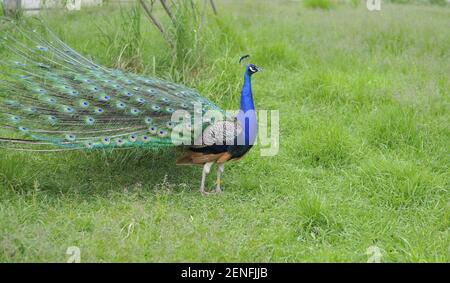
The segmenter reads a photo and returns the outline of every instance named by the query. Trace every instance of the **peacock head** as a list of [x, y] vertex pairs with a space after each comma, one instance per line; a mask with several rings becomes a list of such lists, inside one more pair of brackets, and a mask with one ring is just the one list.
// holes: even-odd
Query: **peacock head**
[[[246, 67], [246, 74], [250, 75], [250, 76], [260, 71], [262, 69], [253, 64], [247, 64]], [[239, 63], [242, 63], [250, 57], [250, 55], [245, 55], [240, 58]]]
[[260, 71], [260, 67], [259, 69], [256, 65], [252, 64], [247, 64], [246, 67], [246, 71], [250, 76]]

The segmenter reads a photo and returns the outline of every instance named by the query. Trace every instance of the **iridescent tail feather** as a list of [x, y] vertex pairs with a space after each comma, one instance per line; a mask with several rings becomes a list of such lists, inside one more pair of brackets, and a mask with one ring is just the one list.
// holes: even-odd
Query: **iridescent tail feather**
[[202, 105], [202, 113], [211, 110], [220, 110], [217, 106], [188, 87], [152, 77], [146, 77], [123, 71], [100, 66], [75, 51], [59, 39], [54, 33], [38, 20], [32, 21], [33, 27], [2, 19], [0, 29], [0, 47], [8, 57], [0, 60], [0, 147], [19, 149], [38, 150], [54, 149], [59, 150], [88, 149], [124, 147], [156, 148], [174, 145], [170, 134], [176, 123], [171, 120], [172, 113], [178, 110], [185, 110], [194, 118], [194, 104]]

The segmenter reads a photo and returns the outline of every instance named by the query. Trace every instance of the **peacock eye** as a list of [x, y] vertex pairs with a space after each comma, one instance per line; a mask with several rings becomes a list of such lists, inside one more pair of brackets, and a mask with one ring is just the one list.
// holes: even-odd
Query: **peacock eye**
[[170, 121], [166, 123], [166, 126], [170, 129], [174, 128], [175, 125], [176, 124]]
[[88, 141], [88, 142], [85, 143], [85, 146], [90, 149], [93, 148], [94, 144], [93, 146], [93, 143]]
[[149, 131], [151, 134], [156, 134], [157, 132], [157, 131], [156, 127], [151, 127], [150, 126]]
[[144, 121], [145, 121], [146, 124], [151, 124], [153, 120], [151, 117], [146, 117]]
[[160, 130], [158, 133], [158, 136], [161, 137], [165, 137], [167, 134], [168, 133], [164, 130]]
[[70, 141], [74, 141], [76, 138], [76, 136], [72, 134], [68, 134], [65, 136], [66, 140]]
[[129, 141], [132, 142], [136, 142], [137, 138], [137, 136], [135, 135], [130, 135], [129, 137]]

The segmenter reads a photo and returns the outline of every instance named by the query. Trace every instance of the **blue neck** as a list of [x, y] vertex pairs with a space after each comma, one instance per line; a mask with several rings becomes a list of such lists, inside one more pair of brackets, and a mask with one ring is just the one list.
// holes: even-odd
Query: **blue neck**
[[244, 82], [241, 93], [240, 109], [240, 113], [237, 118], [244, 130], [243, 133], [244, 134], [243, 139], [245, 145], [252, 145], [256, 139], [257, 127], [257, 123], [252, 94], [251, 83], [251, 76], [246, 70], [244, 77]]
[[254, 106], [252, 93], [251, 82], [251, 78], [250, 74], [247, 73], [249, 72], [245, 72], [244, 78], [244, 82], [241, 93], [240, 110], [244, 111], [245, 112], [249, 110], [254, 110]]

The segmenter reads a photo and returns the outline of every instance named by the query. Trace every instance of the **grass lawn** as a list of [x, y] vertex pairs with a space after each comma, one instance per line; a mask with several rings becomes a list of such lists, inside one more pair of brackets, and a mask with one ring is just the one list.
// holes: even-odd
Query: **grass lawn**
[[[341, 262], [367, 262], [366, 250], [374, 245], [381, 250], [383, 262], [450, 262], [450, 151], [449, 107], [450, 77], [450, 7], [383, 4], [380, 12], [369, 12], [363, 4], [356, 8], [341, 5], [330, 10], [308, 9], [295, 1], [218, 1], [219, 17], [209, 14], [199, 44], [193, 44], [188, 32], [181, 33], [179, 53], [189, 51], [174, 58], [163, 39], [140, 11], [108, 6], [66, 14], [52, 13], [48, 23], [62, 39], [77, 50], [106, 66], [117, 66], [187, 84], [224, 109], [237, 109], [244, 68], [236, 62], [242, 54], [252, 54], [251, 62], [265, 69], [252, 80], [257, 109], [280, 110], [280, 151], [275, 157], [261, 157], [259, 145], [239, 162], [229, 163], [224, 171], [224, 194], [204, 197], [198, 191], [202, 169], [196, 167], [176, 167], [174, 160], [176, 152], [171, 149], [156, 151], [76, 152], [46, 154], [24, 153], [0, 150], [0, 262], [66, 262], [66, 249], [72, 245], [80, 248], [82, 262]], [[214, 172], [207, 181], [212, 187], [215, 176]]]

